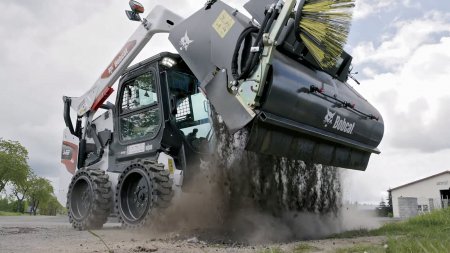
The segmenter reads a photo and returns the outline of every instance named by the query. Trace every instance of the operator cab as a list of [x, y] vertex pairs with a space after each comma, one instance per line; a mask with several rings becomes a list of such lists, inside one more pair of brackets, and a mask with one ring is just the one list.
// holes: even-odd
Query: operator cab
[[157, 156], [158, 152], [164, 152], [174, 157], [178, 168], [200, 163], [200, 157], [211, 154], [213, 143], [213, 133], [210, 118], [209, 102], [199, 88], [199, 82], [178, 54], [161, 53], [131, 67], [124, 73], [119, 83], [115, 114], [114, 139], [110, 147], [113, 154], [109, 159], [114, 159], [111, 164], [115, 164], [113, 171], [120, 171], [130, 160]]

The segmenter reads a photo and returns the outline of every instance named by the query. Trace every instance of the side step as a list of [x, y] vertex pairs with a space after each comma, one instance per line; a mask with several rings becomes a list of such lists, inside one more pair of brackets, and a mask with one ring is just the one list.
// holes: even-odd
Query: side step
[[379, 150], [362, 143], [313, 127], [287, 119], [265, 112], [261, 112], [256, 118], [253, 123], [246, 149], [254, 152], [278, 156], [331, 166], [340, 167], [362, 171], [366, 170], [371, 153], [380, 154]]

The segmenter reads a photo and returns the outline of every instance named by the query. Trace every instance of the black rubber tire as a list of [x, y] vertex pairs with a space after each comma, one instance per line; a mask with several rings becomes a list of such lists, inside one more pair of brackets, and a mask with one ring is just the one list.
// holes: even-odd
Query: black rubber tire
[[[172, 186], [174, 181], [170, 177], [170, 172], [164, 169], [164, 165], [151, 160], [141, 160], [128, 167], [120, 176], [117, 185], [115, 202], [118, 213], [119, 220], [124, 228], [131, 229], [139, 228], [150, 224], [160, 214], [162, 209], [166, 208], [170, 205], [173, 194]], [[134, 191], [133, 193], [137, 199], [130, 199], [130, 190]], [[148, 189], [140, 195], [141, 188], [135, 188], [141, 186]], [[133, 200], [139, 202], [142, 207], [135, 207], [136, 203], [132, 203]], [[131, 208], [139, 210], [130, 210]]]
[[75, 229], [79, 230], [100, 229], [107, 220], [112, 208], [112, 195], [111, 182], [109, 181], [109, 177], [102, 169], [79, 169], [74, 176], [70, 184], [67, 196], [67, 205], [69, 221]]

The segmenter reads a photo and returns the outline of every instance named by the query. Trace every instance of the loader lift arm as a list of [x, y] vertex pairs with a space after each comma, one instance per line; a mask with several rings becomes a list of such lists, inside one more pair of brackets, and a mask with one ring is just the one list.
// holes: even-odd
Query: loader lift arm
[[111, 88], [121, 75], [141, 51], [154, 35], [160, 33], [169, 33], [175, 24], [179, 23], [182, 19], [181, 17], [169, 10], [161, 6], [157, 6], [148, 14], [147, 18], [142, 19], [140, 25], [111, 63], [94, 84], [85, 94], [80, 97], [74, 97], [70, 98], [70, 105], [77, 113], [80, 117], [84, 116], [89, 112], [95, 112], [111, 94], [113, 91]]

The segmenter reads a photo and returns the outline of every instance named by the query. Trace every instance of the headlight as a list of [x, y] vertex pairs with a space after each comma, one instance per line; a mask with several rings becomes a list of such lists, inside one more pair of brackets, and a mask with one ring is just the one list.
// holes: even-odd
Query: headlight
[[173, 59], [169, 57], [166, 57], [162, 59], [161, 64], [169, 68], [174, 67], [172, 66], [176, 65], [176, 61]]

